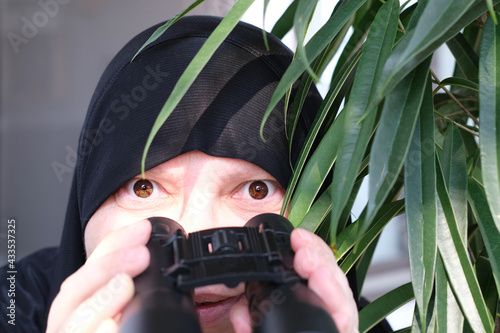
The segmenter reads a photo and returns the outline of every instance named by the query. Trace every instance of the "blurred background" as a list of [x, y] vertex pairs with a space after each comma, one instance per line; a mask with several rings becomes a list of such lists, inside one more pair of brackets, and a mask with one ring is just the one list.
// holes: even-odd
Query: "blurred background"
[[[2, 244], [0, 251], [0, 265], [6, 263], [6, 239], [7, 219], [16, 219], [16, 249], [17, 259], [41, 248], [58, 245], [61, 234], [69, 191], [72, 179], [79, 133], [94, 89], [101, 74], [111, 59], [123, 45], [139, 32], [178, 13], [191, 4], [192, 0], [1, 0], [0, 5], [0, 140], [0, 240]], [[409, 280], [405, 222], [403, 217], [399, 217], [386, 228], [379, 243], [371, 270], [363, 290], [364, 296], [372, 300]], [[291, 0], [270, 1], [265, 24], [262, 18], [264, 0], [257, 0], [250, 12], [246, 14], [244, 20], [270, 30]], [[224, 16], [236, 0], [208, 0], [192, 13]], [[311, 34], [326, 21], [337, 1], [326, 0], [319, 3]], [[394, 316], [400, 323], [394, 322], [395, 328], [410, 325], [413, 305]], [[291, 48], [295, 47], [294, 38], [291, 34], [284, 39]], [[361, 194], [358, 207], [362, 207], [366, 199]], [[326, 90], [320, 81], [320, 90]], [[353, 211], [356, 217], [361, 211]]]

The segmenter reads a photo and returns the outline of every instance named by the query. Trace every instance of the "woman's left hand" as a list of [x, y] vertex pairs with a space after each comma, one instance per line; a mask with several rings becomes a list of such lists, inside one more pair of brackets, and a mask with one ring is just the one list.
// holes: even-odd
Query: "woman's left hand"
[[[302, 277], [308, 280], [308, 286], [313, 291], [322, 299], [326, 307], [326, 311], [330, 313], [340, 333], [353, 333], [358, 332], [358, 310], [346, 277], [343, 272], [337, 264], [332, 251], [326, 243], [318, 236], [304, 229], [295, 229], [291, 235], [291, 242], [292, 248], [295, 252], [294, 267], [297, 273]], [[236, 333], [251, 333], [250, 318], [248, 310], [244, 305], [239, 305], [232, 310], [231, 317]]]

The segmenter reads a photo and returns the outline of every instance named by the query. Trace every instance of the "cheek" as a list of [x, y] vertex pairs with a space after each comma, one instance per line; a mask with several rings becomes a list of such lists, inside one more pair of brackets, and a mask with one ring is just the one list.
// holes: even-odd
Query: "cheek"
[[88, 222], [84, 232], [85, 238], [85, 245], [87, 256], [91, 254], [103, 239], [111, 232], [116, 229], [130, 224], [138, 220], [123, 212], [113, 200], [108, 199], [94, 214]]

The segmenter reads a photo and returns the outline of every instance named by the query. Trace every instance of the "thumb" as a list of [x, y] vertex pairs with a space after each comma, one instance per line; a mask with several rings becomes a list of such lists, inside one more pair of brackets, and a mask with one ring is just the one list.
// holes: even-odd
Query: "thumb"
[[237, 304], [231, 311], [230, 315], [231, 321], [233, 325], [235, 333], [252, 333], [250, 314], [247, 305], [243, 304]]

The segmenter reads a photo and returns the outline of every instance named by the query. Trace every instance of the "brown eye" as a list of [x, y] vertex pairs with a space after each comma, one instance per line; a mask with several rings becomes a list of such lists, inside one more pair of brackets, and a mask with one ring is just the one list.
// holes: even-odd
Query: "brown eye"
[[153, 192], [153, 185], [150, 180], [142, 179], [135, 182], [135, 183], [133, 188], [136, 195], [141, 198], [146, 198], [150, 196]]
[[254, 181], [256, 182], [252, 182], [249, 186], [249, 193], [252, 198], [260, 200], [266, 197], [269, 191], [268, 187], [264, 182], [260, 181]]

